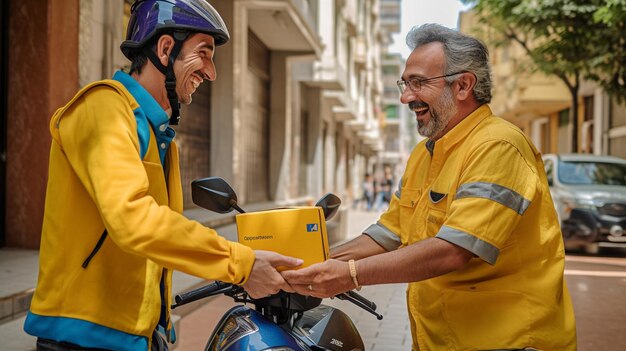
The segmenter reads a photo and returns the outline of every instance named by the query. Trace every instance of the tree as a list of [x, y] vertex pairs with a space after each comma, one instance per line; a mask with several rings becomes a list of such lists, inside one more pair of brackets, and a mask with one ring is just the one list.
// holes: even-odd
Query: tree
[[533, 69], [559, 78], [567, 87], [571, 95], [570, 120], [573, 126], [573, 150], [578, 151], [578, 96], [581, 80], [586, 79], [594, 80], [612, 96], [621, 101], [626, 100], [624, 48], [624, 21], [626, 17], [626, 0], [462, 0], [467, 4], [473, 4], [481, 22], [487, 24], [496, 35], [494, 44], [507, 44], [513, 41], [521, 46], [534, 64]]
[[592, 62], [595, 69], [588, 78], [597, 81], [609, 95], [613, 96], [620, 102], [626, 102], [626, 0], [605, 0], [594, 14], [595, 21], [606, 25], [606, 29], [605, 38], [609, 36], [612, 40], [600, 41], [596, 46], [597, 53]]

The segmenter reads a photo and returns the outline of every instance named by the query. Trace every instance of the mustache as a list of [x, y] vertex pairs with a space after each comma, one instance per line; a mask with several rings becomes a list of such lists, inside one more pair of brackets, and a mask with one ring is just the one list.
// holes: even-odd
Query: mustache
[[408, 106], [410, 110], [414, 111], [419, 108], [426, 107], [429, 105], [423, 102], [412, 101], [408, 103]]

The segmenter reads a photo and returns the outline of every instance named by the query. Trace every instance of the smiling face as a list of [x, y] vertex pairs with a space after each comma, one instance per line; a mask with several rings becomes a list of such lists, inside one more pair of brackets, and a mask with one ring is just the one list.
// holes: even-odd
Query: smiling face
[[[418, 133], [423, 136], [436, 140], [442, 136], [442, 132], [445, 130], [453, 116], [458, 112], [451, 87], [447, 84], [443, 89], [442, 94], [431, 104], [429, 106], [416, 108], [415, 103], [411, 102], [409, 104], [410, 109], [416, 112], [418, 125]], [[431, 116], [426, 120], [420, 120], [419, 116], [420, 114], [424, 115], [428, 114]], [[423, 112], [426, 107], [428, 111]]]
[[215, 48], [214, 38], [208, 34], [200, 33], [194, 33], [184, 42], [180, 53], [174, 64], [174, 71], [176, 78], [176, 93], [181, 104], [190, 104], [192, 100], [192, 95], [201, 83], [205, 80], [213, 81], [216, 77], [216, 71], [213, 59]]
[[[423, 83], [421, 89], [416, 93], [408, 87], [401, 96], [401, 102], [409, 105], [410, 109], [415, 113], [418, 125], [418, 132], [425, 137], [436, 140], [444, 134], [450, 122], [458, 112], [453, 88], [442, 78], [428, 81]], [[408, 59], [401, 79], [407, 80], [413, 78], [424, 79], [445, 75], [445, 61], [442, 43], [434, 42], [415, 48]]]

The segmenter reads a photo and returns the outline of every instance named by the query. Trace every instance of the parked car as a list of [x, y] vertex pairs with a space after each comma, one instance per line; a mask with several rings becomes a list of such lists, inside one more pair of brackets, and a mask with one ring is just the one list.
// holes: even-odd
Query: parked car
[[543, 158], [551, 193], [560, 221], [566, 249], [581, 249], [590, 254], [597, 254], [601, 246], [626, 247], [626, 234], [624, 230], [626, 226], [626, 160], [618, 157], [583, 154], [545, 154]]

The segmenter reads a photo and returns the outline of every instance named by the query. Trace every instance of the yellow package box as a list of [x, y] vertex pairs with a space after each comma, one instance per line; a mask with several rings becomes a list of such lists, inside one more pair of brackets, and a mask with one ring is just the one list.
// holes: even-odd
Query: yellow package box
[[[271, 210], [251, 213], [237, 214], [236, 219], [239, 242], [256, 250], [265, 250], [277, 252], [284, 255], [304, 259], [304, 264], [297, 268], [303, 268], [319, 262], [325, 261], [329, 256], [329, 247], [324, 215], [321, 207], [301, 207]], [[286, 268], [282, 267], [277, 270], [283, 270]]]

